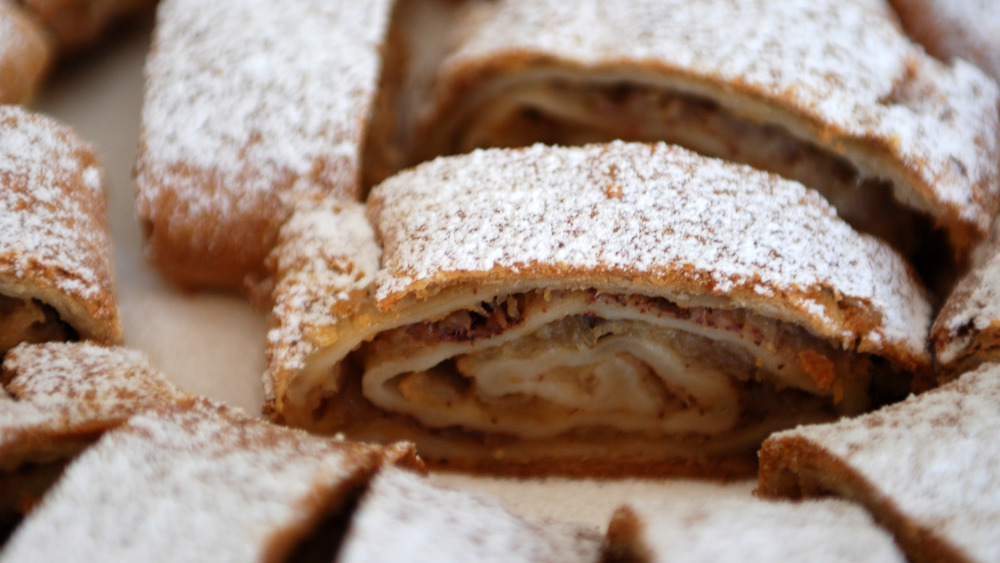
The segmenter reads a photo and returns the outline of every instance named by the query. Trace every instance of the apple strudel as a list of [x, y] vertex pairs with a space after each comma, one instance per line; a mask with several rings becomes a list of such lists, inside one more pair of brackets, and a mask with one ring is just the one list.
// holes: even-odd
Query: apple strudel
[[829, 424], [806, 426], [776, 434], [765, 441], [761, 450], [758, 492], [768, 496], [796, 497], [834, 494], [864, 505], [876, 519], [890, 530], [909, 561], [992, 561], [1000, 558], [1000, 547], [994, 538], [1000, 522], [1000, 420], [997, 407], [1000, 397], [1000, 365], [990, 362], [945, 385], [869, 414]]
[[[794, 179], [823, 193], [838, 209], [838, 213], [859, 230], [882, 237], [916, 263], [929, 280], [949, 270], [941, 262], [962, 264], [971, 246], [987, 234], [1000, 192], [997, 85], [977, 68], [958, 60], [946, 65], [928, 56], [902, 33], [890, 9], [880, 1], [714, 1], [656, 0], [611, 4], [597, 0], [569, 4], [555, 0], [502, 0], [472, 3], [457, 25], [455, 46], [446, 57], [411, 143], [414, 163], [440, 155], [464, 153], [474, 148], [526, 146], [534, 142], [568, 145], [614, 140], [674, 142], [710, 156], [741, 162]], [[943, 291], [951, 280], [932, 280]]]
[[492, 150], [439, 159], [394, 176], [373, 189], [366, 207], [335, 201], [296, 213], [283, 230], [270, 261], [275, 272], [274, 327], [269, 335], [266, 409], [276, 420], [320, 431], [341, 432], [358, 440], [414, 440], [424, 460], [460, 467], [520, 472], [688, 472], [743, 473], [754, 468], [753, 453], [767, 433], [797, 424], [866, 410], [872, 391], [899, 395], [911, 376], [929, 370], [926, 337], [931, 306], [904, 260], [877, 239], [855, 233], [818, 194], [776, 176], [669, 146], [617, 143], [574, 148], [534, 147], [522, 150]]
[[118, 347], [105, 347], [90, 343], [22, 344], [7, 353], [3, 361], [0, 384], [0, 544], [12, 528], [34, 505], [59, 477], [67, 463], [106, 431], [123, 423], [133, 414], [156, 407], [189, 402], [190, 398], [170, 383], [137, 352]]
[[381, 447], [322, 438], [250, 418], [238, 411], [200, 398], [194, 404], [148, 411], [132, 417], [126, 424], [108, 433], [70, 465], [56, 485], [14, 533], [0, 557], [0, 561], [173, 561], [184, 560], [287, 561], [325, 516], [348, 509], [374, 473], [385, 464], [423, 470], [410, 444]]
[[568, 562], [593, 563], [600, 561], [601, 539], [597, 533], [585, 527], [569, 523], [520, 517], [509, 512], [498, 501], [485, 496], [447, 487], [414, 472], [387, 467], [372, 479], [351, 519], [337, 561], [343, 563], [398, 560], [402, 554], [420, 554], [413, 558], [423, 561], [464, 561], [522, 563]]
[[392, 0], [352, 1], [166, 0], [159, 5], [152, 48], [146, 66], [147, 79], [142, 111], [142, 131], [136, 167], [137, 211], [145, 232], [147, 256], [171, 283], [187, 288], [206, 287], [237, 289], [264, 276], [263, 262], [296, 199], [316, 199], [327, 193], [354, 200], [362, 195], [360, 163], [367, 127], [380, 78], [383, 50], [393, 6]]
[[905, 559], [888, 533], [880, 528], [863, 509], [841, 500], [827, 499], [797, 503], [766, 501], [748, 497], [706, 500], [702, 498], [686, 497], [682, 499], [636, 501], [622, 506], [614, 514], [607, 530], [607, 560], [623, 563], [695, 563], [707, 561], [793, 561], [858, 562], [862, 561], [902, 563]]
[[112, 252], [106, 219], [103, 173], [92, 148], [66, 127], [48, 118], [14, 106], [0, 106], [0, 280], [0, 355], [22, 341], [33, 342], [84, 339], [106, 344], [119, 342], [122, 338], [120, 318], [113, 280]]

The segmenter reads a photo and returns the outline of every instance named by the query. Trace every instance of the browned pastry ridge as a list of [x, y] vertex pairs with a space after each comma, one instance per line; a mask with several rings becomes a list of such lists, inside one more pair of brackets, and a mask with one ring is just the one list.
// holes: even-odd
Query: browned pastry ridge
[[14, 3], [5, 1], [0, 3], [0, 104], [23, 103], [32, 99], [48, 69], [52, 58], [52, 48], [38, 23]]
[[909, 561], [995, 561], [1000, 559], [1000, 546], [995, 539], [1000, 523], [1000, 396], [1000, 365], [991, 362], [960, 376], [957, 380], [867, 415], [830, 424], [805, 426], [776, 434], [765, 441], [760, 452], [759, 493], [768, 496], [796, 497], [835, 494], [864, 505], [880, 523], [890, 529]]
[[534, 142], [568, 145], [617, 140], [674, 142], [708, 155], [741, 162], [791, 178], [822, 192], [852, 226], [885, 239], [913, 261], [939, 294], [946, 291], [954, 265], [962, 266], [971, 247], [987, 235], [1000, 193], [997, 85], [978, 69], [960, 60], [941, 64], [903, 34], [887, 5], [880, 0], [709, 1], [653, 0], [611, 4], [598, 0], [570, 3], [553, 0], [502, 0], [472, 3], [456, 26], [453, 48], [444, 59], [410, 145], [411, 163], [482, 147], [527, 146]]
[[390, 0], [363, 2], [232, 0], [205, 2], [198, 0], [166, 0], [159, 5], [152, 47], [147, 61], [141, 137], [136, 167], [137, 211], [145, 232], [147, 256], [171, 283], [186, 288], [208, 287], [238, 289], [265, 276], [263, 261], [296, 201], [317, 199], [326, 194], [352, 200], [362, 196], [361, 158], [382, 71], [382, 58], [394, 3]]
[[686, 473], [730, 475], [753, 471], [757, 445], [773, 430], [869, 409], [871, 392], [904, 392], [909, 378], [931, 367], [926, 340], [931, 311], [922, 289], [901, 257], [877, 239], [853, 231], [818, 194], [779, 177], [668, 146], [619, 143], [572, 148], [497, 149], [438, 159], [392, 177], [373, 189], [367, 207], [333, 200], [296, 214], [286, 225], [271, 258], [275, 273], [274, 328], [269, 335], [265, 393], [269, 415], [288, 424], [363, 440], [412, 440], [425, 460], [449, 467], [525, 473]]
[[66, 127], [49, 118], [28, 112], [15, 106], [0, 106], [0, 280], [0, 353], [23, 341], [38, 342], [50, 340], [88, 339], [107, 344], [120, 342], [122, 337], [119, 311], [113, 283], [112, 253], [106, 218], [103, 173], [92, 148]]

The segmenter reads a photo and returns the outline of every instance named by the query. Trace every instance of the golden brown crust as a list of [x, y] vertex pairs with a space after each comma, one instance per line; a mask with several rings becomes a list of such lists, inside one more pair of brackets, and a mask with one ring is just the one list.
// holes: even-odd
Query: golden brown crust
[[36, 20], [14, 3], [5, 1], [0, 3], [0, 104], [15, 104], [28, 102], [32, 99], [49, 69], [53, 55], [49, 39]]
[[[858, 234], [839, 219], [816, 194], [776, 177], [664, 145], [614, 143], [576, 148], [537, 146], [528, 149], [488, 150], [439, 159], [383, 181], [369, 197], [366, 221], [364, 206], [328, 200], [316, 208], [300, 211], [286, 224], [271, 260], [275, 272], [275, 326], [268, 337], [267, 414], [287, 424], [377, 441], [408, 438], [426, 460], [464, 469], [515, 473], [672, 473], [734, 475], [753, 467], [751, 455], [767, 432], [833, 416], [833, 405], [862, 409], [860, 402], [843, 398], [865, 396], [871, 379], [894, 381], [903, 372], [930, 368], [926, 332], [931, 308], [903, 260], [879, 241]], [[585, 319], [619, 319], [614, 338], [651, 342], [669, 325], [684, 334], [700, 334], [733, 363], [745, 358], [725, 346], [738, 342], [754, 342], [791, 360], [773, 362], [774, 374], [791, 365], [807, 374], [772, 388], [760, 362], [728, 412], [737, 414], [711, 437], [686, 427], [683, 432], [614, 430], [626, 418], [638, 426], [640, 417], [622, 407], [613, 422], [603, 418], [605, 403], [561, 411], [546, 400], [536, 400], [525, 377], [524, 390], [467, 394], [456, 371], [473, 378], [478, 370], [545, 348], [558, 366], [574, 364], [572, 347], [538, 345], [551, 335], [580, 335], [588, 343]], [[644, 369], [672, 372], [648, 358], [614, 368], [635, 371], [634, 381], [646, 381]], [[768, 326], [789, 339], [754, 337], [753, 327]], [[463, 318], [483, 319], [481, 332], [460, 332]], [[595, 345], [579, 356], [595, 364], [605, 361]], [[726, 392], [705, 402], [717, 407], [735, 397]], [[413, 391], [412, 409], [399, 398]], [[634, 342], [629, 350], [639, 355], [644, 346]]]

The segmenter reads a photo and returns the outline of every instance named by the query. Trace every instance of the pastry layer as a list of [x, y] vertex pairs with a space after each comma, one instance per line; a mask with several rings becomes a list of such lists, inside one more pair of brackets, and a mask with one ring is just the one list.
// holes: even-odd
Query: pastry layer
[[763, 437], [778, 428], [865, 410], [872, 388], [888, 391], [928, 368], [925, 333], [930, 309], [917, 282], [897, 254], [874, 239], [856, 234], [814, 193], [770, 175], [663, 145], [615, 143], [584, 147], [481, 151], [431, 162], [387, 180], [373, 191], [368, 204], [369, 225], [359, 206], [327, 201], [321, 208], [297, 213], [285, 228], [271, 261], [276, 273], [275, 328], [269, 336], [268, 410], [277, 418], [294, 425], [383, 441], [395, 435], [416, 441], [423, 456], [433, 461], [484, 468], [506, 465], [517, 471], [570, 466], [569, 460], [592, 459], [609, 467], [711, 466], [704, 460], [749, 459]]

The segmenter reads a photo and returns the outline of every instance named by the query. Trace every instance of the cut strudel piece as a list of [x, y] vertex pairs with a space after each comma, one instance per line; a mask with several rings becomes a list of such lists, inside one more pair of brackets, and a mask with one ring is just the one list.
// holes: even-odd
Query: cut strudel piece
[[634, 502], [621, 507], [614, 514], [607, 530], [607, 560], [624, 563], [732, 561], [782, 561], [873, 562], [906, 561], [889, 534], [879, 528], [863, 509], [846, 502], [832, 499], [797, 502], [775, 502], [759, 500], [751, 497], [706, 500], [699, 498], [690, 498]]
[[930, 53], [943, 59], [962, 58], [977, 65], [996, 79], [1000, 80], [1000, 4], [992, 0], [890, 0], [908, 34], [925, 46]]
[[497, 149], [438, 159], [392, 177], [375, 188], [368, 201], [369, 225], [360, 206], [333, 202], [298, 213], [286, 224], [272, 257], [276, 274], [274, 328], [269, 335], [266, 407], [272, 416], [289, 424], [369, 440], [412, 439], [425, 459], [455, 467], [524, 472], [618, 473], [633, 472], [739, 473], [755, 469], [753, 454], [767, 433], [803, 422], [828, 419], [869, 408], [869, 391], [905, 387], [908, 375], [929, 369], [926, 338], [931, 307], [904, 261], [884, 243], [853, 231], [818, 194], [776, 176], [668, 146], [618, 143], [572, 148]]
[[0, 5], [0, 104], [21, 103], [29, 101], [37, 90], [48, 68], [52, 58], [51, 47], [38, 23], [13, 2], [3, 1]]
[[990, 240], [977, 249], [973, 267], [958, 283], [940, 311], [932, 326], [931, 335], [936, 361], [939, 367], [939, 380], [947, 381], [985, 362], [1000, 360], [1000, 223], [998, 229]]
[[998, 202], [1000, 149], [997, 138], [998, 87], [978, 69], [959, 60], [946, 65], [928, 56], [901, 32], [888, 6], [878, 0], [789, 0], [778, 2], [759, 0], [646, 0], [612, 4], [598, 0], [569, 3], [558, 0], [501, 0], [474, 3], [458, 26], [456, 45], [442, 64], [434, 93], [413, 141], [414, 162], [482, 147], [524, 146], [535, 142], [568, 145], [615, 140], [674, 142], [708, 155], [741, 162], [795, 179], [823, 193], [855, 228], [882, 237], [919, 264], [929, 277], [942, 274], [941, 260], [963, 259], [972, 243], [985, 237]]
[[166, 0], [159, 5], [152, 47], [147, 61], [141, 137], [136, 169], [138, 214], [144, 227], [148, 256], [168, 280], [179, 286], [235, 288], [263, 274], [263, 262], [295, 200], [317, 198], [328, 193], [352, 200], [361, 196], [360, 163], [365, 134], [380, 78], [381, 57], [393, 5], [392, 0], [355, 1], [299, 0]]
[[104, 432], [123, 423], [129, 416], [149, 408], [191, 401], [189, 397], [178, 390], [139, 353], [118, 347], [104, 347], [89, 343], [61, 343], [23, 344], [6, 353], [0, 378], [6, 388], [0, 387], [0, 539], [26, 513], [59, 476], [68, 461], [93, 442]]
[[123, 19], [153, 8], [157, 0], [18, 0], [27, 10], [33, 13], [55, 40], [60, 50], [65, 53], [79, 50], [95, 43], [111, 25]]
[[384, 463], [420, 468], [411, 446], [401, 445], [385, 448], [322, 438], [250, 418], [233, 409], [201, 400], [191, 408], [163, 409], [136, 415], [123, 426], [108, 433], [67, 468], [59, 482], [15, 532], [0, 557], [2, 561], [285, 561], [326, 515], [349, 508], [372, 474]]
[[1000, 364], [986, 364], [948, 384], [870, 414], [832, 424], [802, 427], [770, 437], [761, 448], [759, 492], [771, 496], [806, 496], [833, 493], [861, 503], [895, 534], [896, 540], [911, 561], [1000, 561], [1000, 545], [995, 538], [1000, 525], [1000, 398]]
[[458, 561], [542, 563], [547, 562], [596, 562], [600, 560], [601, 538], [595, 531], [570, 523], [531, 520], [512, 514], [495, 500], [482, 495], [446, 487], [413, 472], [385, 467], [372, 481], [353, 515], [337, 560], [341, 563], [360, 563], [374, 561]]
[[58, 340], [88, 339], [103, 343], [114, 343], [121, 340], [120, 318], [112, 278], [112, 253], [106, 220], [102, 172], [92, 148], [81, 140], [68, 128], [46, 117], [28, 112], [16, 106], [0, 106], [0, 354], [22, 341], [35, 342]]

